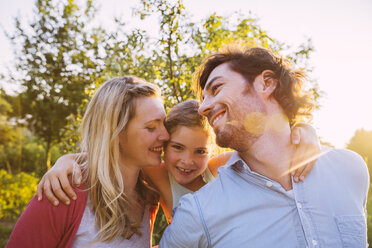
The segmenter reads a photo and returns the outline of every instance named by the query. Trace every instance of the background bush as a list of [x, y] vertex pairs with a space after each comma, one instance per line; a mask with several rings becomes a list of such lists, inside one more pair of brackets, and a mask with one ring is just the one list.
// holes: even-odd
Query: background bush
[[9, 174], [4, 170], [0, 170], [0, 220], [14, 221], [18, 218], [25, 208], [28, 203], [35, 194], [36, 190], [37, 184], [39, 180], [34, 173], [28, 174], [24, 172], [14, 175]]

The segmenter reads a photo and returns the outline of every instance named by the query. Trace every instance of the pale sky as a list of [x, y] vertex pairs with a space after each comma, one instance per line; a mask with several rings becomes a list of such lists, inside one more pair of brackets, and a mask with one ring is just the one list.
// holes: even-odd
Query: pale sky
[[[308, 38], [312, 39], [315, 50], [312, 54], [309, 64], [315, 69], [311, 76], [317, 80], [321, 90], [327, 94], [321, 100], [322, 109], [314, 113], [313, 124], [324, 141], [328, 141], [339, 148], [343, 148], [353, 135], [356, 130], [362, 128], [372, 131], [372, 80], [370, 76], [372, 69], [372, 0], [315, 0], [311, 1], [299, 0], [230, 0], [226, 1], [218, 0], [183, 0], [187, 11], [192, 13], [196, 20], [206, 17], [210, 13], [215, 12], [220, 15], [228, 15], [235, 11], [240, 11], [248, 14], [250, 10], [253, 15], [259, 18], [258, 24], [272, 37], [284, 43], [296, 46], [303, 42]], [[18, 14], [31, 18], [34, 0], [14, 0], [10, 1], [0, 0], [0, 23], [6, 30], [11, 31], [14, 26], [13, 17]], [[123, 15], [125, 20], [130, 20], [131, 8], [138, 2], [134, 0], [99, 0], [101, 13], [98, 20], [102, 23], [116, 15]], [[11, 46], [1, 31], [0, 36], [0, 71], [4, 71], [6, 65], [10, 63], [12, 59]]]

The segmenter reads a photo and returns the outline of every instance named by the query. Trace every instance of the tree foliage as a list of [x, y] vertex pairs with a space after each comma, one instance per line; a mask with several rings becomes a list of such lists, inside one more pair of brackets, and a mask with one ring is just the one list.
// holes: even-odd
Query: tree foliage
[[[258, 24], [254, 18], [237, 13], [225, 18], [215, 13], [201, 20], [192, 20], [181, 0], [172, 1], [164, 0], [140, 0], [133, 19], [141, 19], [145, 21], [152, 15], [157, 16], [159, 33], [156, 37], [150, 37], [145, 30], [140, 28], [128, 29], [126, 24], [120, 19], [115, 20], [116, 27], [115, 31], [108, 31], [99, 26], [95, 27], [91, 24], [96, 12], [91, 0], [87, 1], [84, 7], [77, 5], [75, 1], [37, 0], [33, 20], [25, 28], [17, 17], [16, 22], [16, 32], [10, 37], [15, 45], [16, 69], [18, 77], [13, 76], [25, 89], [20, 96], [23, 117], [28, 117], [27, 122], [30, 129], [45, 141], [47, 161], [50, 161], [50, 149], [53, 145], [61, 142], [65, 136], [69, 136], [70, 145], [64, 146], [63, 150], [68, 151], [77, 147], [76, 140], [76, 125], [72, 123], [74, 118], [79, 119], [85, 108], [87, 100], [99, 85], [104, 81], [115, 76], [128, 75], [135, 75], [158, 84], [162, 89], [167, 109], [184, 100], [195, 97], [191, 88], [192, 74], [205, 57], [216, 51], [224, 45], [238, 39], [248, 44], [270, 48], [276, 52], [282, 52], [284, 45], [268, 35]], [[287, 56], [295, 62], [306, 61], [312, 50], [311, 42], [307, 41]], [[75, 134], [71, 133], [69, 128], [74, 128]]]
[[62, 140], [61, 130], [66, 124], [66, 117], [76, 113], [83, 100], [87, 98], [86, 90], [96, 80], [100, 78], [102, 69], [100, 65], [101, 60], [98, 43], [101, 37], [100, 29], [89, 29], [88, 25], [93, 19], [95, 12], [91, 1], [87, 1], [85, 8], [79, 8], [74, 1], [66, 1], [38, 0], [35, 7], [33, 20], [27, 25], [22, 25], [20, 19], [16, 17], [16, 32], [10, 37], [15, 46], [15, 64], [17, 75], [11, 79], [19, 81], [24, 90], [20, 95], [22, 110], [22, 117], [27, 117], [28, 126], [33, 132], [44, 140], [46, 153], [46, 166], [50, 168], [50, 148]]
[[[195, 97], [191, 87], [192, 75], [195, 70], [207, 56], [217, 51], [226, 44], [239, 40], [252, 46], [260, 46], [271, 49], [275, 52], [284, 52], [284, 43], [281, 43], [268, 35], [258, 24], [256, 20], [250, 16], [246, 16], [240, 13], [236, 13], [227, 17], [219, 16], [216, 12], [201, 20], [192, 20], [190, 15], [186, 10], [182, 0], [171, 1], [165, 0], [141, 0], [135, 12], [141, 19], [145, 19], [152, 15], [158, 16], [159, 21], [158, 26], [159, 32], [159, 36], [151, 38], [149, 54], [151, 53], [152, 75], [156, 76], [155, 81], [161, 88], [163, 92], [165, 100], [165, 105], [169, 108], [182, 101]], [[287, 53], [286, 56], [294, 62], [302, 65], [306, 71], [311, 71], [311, 68], [305, 66], [313, 48], [310, 40], [307, 40], [296, 49], [292, 49], [292, 53]], [[319, 92], [318, 87], [311, 87], [315, 93]]]
[[22, 172], [13, 176], [5, 171], [0, 169], [0, 219], [15, 220], [17, 219], [36, 192], [37, 183], [39, 179], [32, 175]]
[[13, 111], [11, 104], [6, 100], [5, 93], [2, 89], [0, 92], [0, 168], [5, 168], [10, 174], [12, 170], [11, 165], [19, 164], [16, 160], [19, 155], [20, 147], [20, 140], [22, 137], [20, 134], [21, 129], [13, 124], [12, 126], [10, 119], [9, 121], [9, 116]]
[[356, 130], [356, 131], [353, 137], [352, 137], [347, 145], [347, 149], [353, 150], [354, 151], [358, 153], [363, 157], [367, 164], [370, 170], [372, 170], [372, 131], [368, 131], [363, 129], [358, 129], [360, 130]]

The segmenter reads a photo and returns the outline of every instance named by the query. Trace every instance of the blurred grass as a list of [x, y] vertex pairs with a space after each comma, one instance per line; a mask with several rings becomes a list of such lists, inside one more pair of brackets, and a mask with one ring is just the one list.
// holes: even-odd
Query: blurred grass
[[0, 247], [5, 247], [6, 244], [9, 237], [11, 233], [15, 223], [11, 222], [0, 221]]
[[372, 193], [370, 189], [369, 192], [367, 202], [367, 215], [368, 213], [367, 220], [367, 231], [368, 243], [370, 244], [372, 244], [368, 242], [372, 242]]
[[164, 231], [168, 224], [167, 225], [167, 220], [163, 211], [161, 207], [159, 207], [158, 213], [157, 213], [155, 221], [154, 226], [152, 237], [152, 245], [154, 246], [158, 245], [162, 236]]

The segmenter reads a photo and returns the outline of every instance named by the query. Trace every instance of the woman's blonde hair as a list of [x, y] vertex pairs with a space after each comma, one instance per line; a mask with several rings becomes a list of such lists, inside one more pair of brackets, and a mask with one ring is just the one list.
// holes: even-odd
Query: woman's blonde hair
[[[126, 76], [111, 79], [103, 84], [92, 97], [81, 123], [82, 149], [87, 155], [87, 162], [83, 169], [85, 181], [89, 190], [90, 201], [95, 217], [95, 222], [98, 229], [98, 236], [97, 241], [109, 241], [121, 236], [127, 238], [134, 233], [141, 235], [138, 230], [140, 223], [134, 223], [130, 221], [128, 212], [131, 205], [127, 197], [124, 193], [124, 184], [119, 163], [119, 133], [127, 128], [128, 122], [135, 116], [135, 99], [141, 97], [161, 97], [160, 89], [155, 85], [144, 81], [136, 77]], [[151, 190], [142, 179], [141, 172], [137, 184], [137, 188], [139, 192], [141, 204], [145, 205], [150, 203], [151, 199], [158, 196]]]

